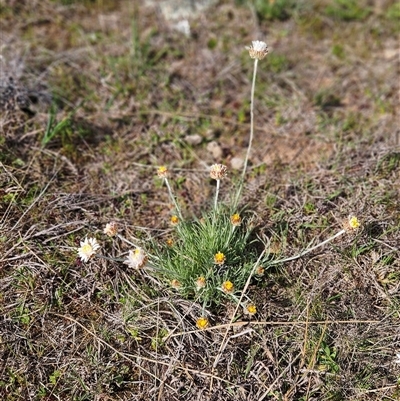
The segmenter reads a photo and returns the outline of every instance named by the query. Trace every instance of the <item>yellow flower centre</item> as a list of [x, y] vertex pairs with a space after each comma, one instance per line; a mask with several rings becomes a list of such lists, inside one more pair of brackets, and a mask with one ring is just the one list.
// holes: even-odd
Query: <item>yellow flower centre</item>
[[247, 312], [248, 310], [249, 314], [253, 315], [256, 314], [257, 310], [255, 305], [253, 304], [249, 304], [247, 307]]
[[201, 329], [202, 330], [208, 327], [209, 323], [207, 318], [203, 317], [202, 317], [198, 319], [196, 323], [197, 328]]
[[357, 218], [358, 217], [352, 216], [354, 217], [351, 217], [349, 221], [349, 225], [352, 229], [356, 229], [360, 227], [360, 224]]
[[235, 214], [231, 216], [231, 221], [232, 225], [237, 226], [241, 224], [241, 218], [239, 214]]
[[179, 218], [176, 216], [172, 216], [170, 220], [173, 225], [177, 225], [179, 222]]
[[223, 291], [227, 293], [229, 293], [233, 292], [234, 286], [232, 282], [230, 281], [225, 281], [222, 286]]
[[91, 245], [87, 243], [88, 244], [84, 244], [81, 248], [83, 253], [87, 253], [85, 254], [92, 252], [93, 250], [92, 246]]
[[214, 255], [214, 262], [217, 264], [222, 264], [224, 263], [226, 259], [224, 254], [222, 252], [218, 252], [218, 253]]
[[166, 166], [162, 166], [158, 168], [157, 173], [158, 177], [164, 179], [162, 178], [167, 178], [168, 176], [168, 172], [169, 174], [168, 168]]

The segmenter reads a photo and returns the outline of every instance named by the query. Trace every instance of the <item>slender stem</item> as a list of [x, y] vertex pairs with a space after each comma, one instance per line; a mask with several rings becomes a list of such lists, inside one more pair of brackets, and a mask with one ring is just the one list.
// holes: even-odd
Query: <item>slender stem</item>
[[234, 205], [236, 207], [239, 201], [243, 188], [248, 162], [251, 150], [254, 133], [254, 97], [256, 77], [257, 73], [258, 60], [257, 57], [254, 61], [253, 77], [251, 91], [250, 120], [250, 133], [249, 142], [245, 159], [244, 164], [242, 175], [239, 186]]
[[330, 242], [336, 238], [342, 235], [347, 231], [343, 229], [333, 236], [311, 248], [307, 249], [296, 255], [288, 258], [274, 261], [270, 263], [269, 262], [269, 266], [297, 259], [305, 255], [322, 246]]
[[178, 216], [181, 220], [183, 220], [181, 212], [179, 207], [174, 196], [173, 195], [172, 190], [170, 186], [169, 182], [167, 178], [164, 179], [169, 193], [169, 195], [172, 201], [173, 202], [177, 212]]
[[112, 261], [118, 262], [122, 262], [125, 260], [121, 258], [114, 258], [105, 256], [100, 254], [96, 254], [95, 256], [94, 254], [94, 257], [107, 260]]
[[215, 196], [214, 209], [217, 210], [217, 205], [219, 193], [220, 185], [220, 181], [218, 178], [216, 181], [216, 192]]

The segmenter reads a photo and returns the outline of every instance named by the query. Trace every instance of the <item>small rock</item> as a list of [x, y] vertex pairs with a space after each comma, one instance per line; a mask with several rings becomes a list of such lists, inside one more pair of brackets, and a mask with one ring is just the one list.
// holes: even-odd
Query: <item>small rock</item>
[[223, 151], [221, 147], [216, 141], [212, 141], [207, 144], [207, 151], [211, 153], [214, 159], [218, 160], [219, 158], [220, 160], [223, 154]]
[[394, 48], [390, 49], [386, 49], [383, 51], [383, 55], [385, 59], [389, 60], [394, 59], [399, 57], [399, 53], [397, 48]]
[[173, 25], [174, 29], [184, 34], [185, 36], [190, 37], [190, 25], [188, 20], [186, 19], [184, 19], [179, 21]]
[[210, 141], [214, 139], [216, 136], [215, 130], [211, 128], [209, 128], [209, 130], [208, 128], [204, 134], [203, 132], [204, 137], [208, 140]]
[[230, 162], [232, 170], [238, 170], [243, 168], [244, 164], [244, 159], [241, 157], [233, 157]]
[[201, 135], [197, 134], [192, 134], [190, 135], [186, 135], [184, 138], [185, 142], [192, 146], [194, 146], [199, 145], [202, 141], [203, 139]]
[[146, 0], [145, 4], [154, 6], [158, 6], [165, 18], [167, 20], [171, 21], [196, 17], [202, 13], [206, 12], [207, 8], [211, 7], [212, 5], [216, 3], [216, 0], [150, 0]]

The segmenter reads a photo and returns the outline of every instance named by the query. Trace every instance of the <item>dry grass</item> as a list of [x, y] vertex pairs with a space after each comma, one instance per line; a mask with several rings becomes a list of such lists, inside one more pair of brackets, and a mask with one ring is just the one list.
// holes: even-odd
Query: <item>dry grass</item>
[[[253, 8], [225, 0], [191, 22], [191, 39], [171, 29], [159, 13], [133, 2], [0, 1], [2, 42], [0, 178], [0, 396], [6, 401], [52, 400], [243, 400], [322, 401], [397, 400], [400, 395], [400, 365], [393, 362], [400, 349], [400, 218], [399, 208], [400, 170], [398, 9], [392, 1], [368, 1], [367, 16], [356, 7], [342, 15], [335, 1], [300, 2], [286, 20], [267, 20]], [[169, 199], [154, 177], [156, 165], [169, 165], [179, 181], [177, 191], [184, 202], [185, 213], [197, 213], [210, 203], [211, 186], [206, 180], [206, 167], [218, 161], [229, 165], [233, 157], [245, 155], [249, 129], [249, 99], [252, 64], [243, 48], [254, 39], [265, 39], [273, 50], [260, 65], [257, 85], [255, 145], [250, 157], [251, 171], [242, 203], [255, 213], [259, 234], [271, 239], [276, 249], [288, 256], [298, 253], [311, 241], [321, 241], [340, 230], [342, 220], [352, 213], [359, 215], [364, 227], [356, 236], [345, 236], [316, 252], [268, 271], [264, 281], [250, 284], [249, 292], [259, 311], [251, 321], [240, 315], [230, 324], [234, 305], [227, 303], [209, 311], [210, 328], [199, 332], [194, 325], [202, 307], [179, 297], [150, 275], [133, 273], [125, 265], [99, 259], [84, 265], [77, 258], [75, 248], [86, 234], [96, 234], [109, 254], [116, 256], [129, 249], [100, 235], [107, 221], [117, 220], [125, 236], [162, 236], [168, 231]], [[221, 156], [216, 160], [206, 147], [212, 140], [219, 144]], [[188, 135], [200, 134], [202, 143], [193, 146]]]

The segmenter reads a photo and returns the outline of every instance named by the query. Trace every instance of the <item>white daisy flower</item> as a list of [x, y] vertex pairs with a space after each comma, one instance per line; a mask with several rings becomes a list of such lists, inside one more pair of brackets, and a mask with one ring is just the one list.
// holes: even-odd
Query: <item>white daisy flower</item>
[[139, 269], [143, 267], [146, 263], [148, 259], [146, 254], [143, 249], [139, 248], [134, 249], [136, 250], [130, 250], [126, 260], [123, 263], [134, 269]]
[[100, 246], [95, 238], [87, 238], [86, 236], [85, 240], [80, 242], [80, 246], [78, 249], [78, 255], [82, 262], [87, 262], [92, 256], [96, 254], [98, 249], [100, 249]]

